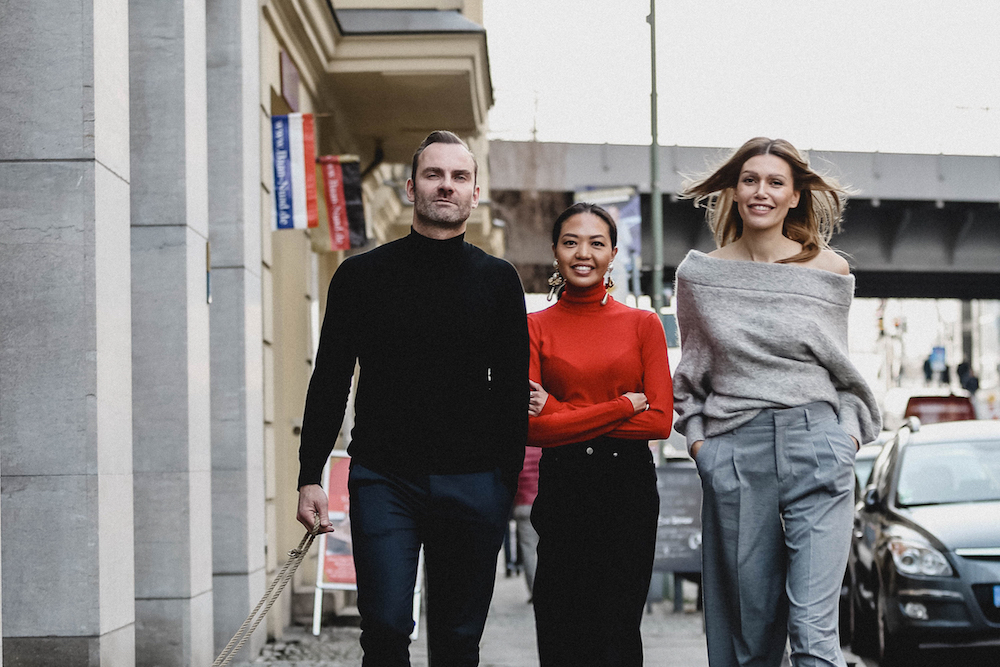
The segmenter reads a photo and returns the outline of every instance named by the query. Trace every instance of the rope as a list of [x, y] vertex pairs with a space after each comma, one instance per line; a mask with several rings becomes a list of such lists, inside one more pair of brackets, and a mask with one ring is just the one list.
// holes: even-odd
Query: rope
[[317, 514], [314, 528], [306, 533], [296, 548], [288, 552], [289, 558], [272, 582], [265, 594], [227, 645], [213, 663], [211, 667], [225, 667], [246, 643], [280, 595], [286, 585], [291, 579], [295, 571], [304, 558], [317, 534], [320, 524], [320, 518]]

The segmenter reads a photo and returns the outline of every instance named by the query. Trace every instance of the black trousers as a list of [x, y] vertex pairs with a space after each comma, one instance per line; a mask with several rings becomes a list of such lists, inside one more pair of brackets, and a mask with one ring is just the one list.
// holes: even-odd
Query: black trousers
[[376, 472], [352, 462], [349, 480], [351, 525], [357, 581], [364, 667], [408, 667], [410, 635], [413, 629], [412, 606], [420, 545], [424, 546], [427, 600], [426, 612], [429, 662], [432, 667], [475, 667], [479, 662], [479, 644], [493, 592], [497, 559], [507, 525], [513, 496], [502, 483], [499, 471], [449, 475], [430, 475], [414, 480]]
[[539, 535], [533, 595], [540, 667], [637, 667], [643, 662], [640, 626], [651, 577], [659, 505], [654, 464], [647, 442], [606, 438], [545, 449], [539, 464], [539, 492], [532, 509], [532, 523]]

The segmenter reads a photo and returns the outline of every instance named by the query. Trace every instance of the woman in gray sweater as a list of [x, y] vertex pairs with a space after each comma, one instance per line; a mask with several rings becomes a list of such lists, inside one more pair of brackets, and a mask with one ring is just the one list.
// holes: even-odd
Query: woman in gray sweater
[[785, 140], [751, 139], [712, 174], [688, 186], [685, 195], [704, 206], [718, 249], [707, 254], [692, 250], [677, 270], [677, 310], [683, 354], [674, 376], [676, 424], [698, 466], [703, 488], [703, 588], [710, 667], [779, 666], [788, 637], [793, 666], [846, 665], [837, 638], [838, 596], [849, 549], [853, 509], [853, 459], [859, 443], [875, 440], [881, 425], [875, 398], [847, 354], [847, 322], [855, 284], [846, 261], [828, 246], [841, 217], [846, 190], [812, 170], [795, 148]]

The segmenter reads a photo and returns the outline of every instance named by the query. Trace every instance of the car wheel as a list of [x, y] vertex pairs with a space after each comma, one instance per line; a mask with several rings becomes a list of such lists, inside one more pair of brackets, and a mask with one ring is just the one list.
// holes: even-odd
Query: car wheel
[[855, 654], [872, 657], [876, 655], [877, 647], [875, 621], [874, 616], [863, 608], [859, 592], [853, 587], [850, 596], [850, 613], [849, 617], [850, 625], [851, 647]]
[[883, 595], [878, 595], [876, 607], [877, 623], [877, 641], [878, 651], [877, 656], [880, 667], [912, 667], [916, 657], [916, 649], [901, 636], [889, 632], [886, 620], [886, 609]]

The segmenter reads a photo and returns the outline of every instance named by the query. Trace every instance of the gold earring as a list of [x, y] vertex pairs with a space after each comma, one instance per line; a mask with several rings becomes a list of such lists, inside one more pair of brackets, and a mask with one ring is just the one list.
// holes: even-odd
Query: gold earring
[[549, 277], [548, 282], [550, 288], [547, 299], [549, 301], [558, 296], [566, 281], [558, 269], [558, 260], [554, 259], [553, 262], [553, 266], [557, 270]]
[[605, 286], [607, 291], [601, 301], [601, 306], [606, 305], [610, 291], [614, 288], [615, 284], [613, 279], [611, 275], [611, 272], [613, 265], [610, 263], [606, 274], [607, 280]]

